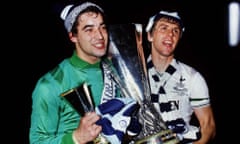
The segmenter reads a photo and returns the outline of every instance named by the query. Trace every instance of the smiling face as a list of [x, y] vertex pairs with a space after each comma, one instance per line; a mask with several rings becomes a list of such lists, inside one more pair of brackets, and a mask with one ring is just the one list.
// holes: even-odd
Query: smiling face
[[174, 51], [180, 38], [181, 34], [181, 32], [180, 25], [176, 22], [170, 19], [164, 18], [160, 18], [154, 25], [153, 29], [152, 31], [148, 33], [148, 39], [150, 43], [151, 41], [152, 52], [159, 55], [163, 57], [166, 57], [173, 56]]
[[104, 56], [106, 54], [107, 48], [108, 38], [108, 34], [105, 22], [104, 23], [103, 17], [100, 13], [92, 12], [83, 12], [77, 19], [77, 32], [73, 34], [71, 31], [69, 34], [70, 38], [72, 42], [74, 42], [76, 47], [77, 55], [84, 60], [90, 63], [94, 63], [100, 60], [100, 57]]

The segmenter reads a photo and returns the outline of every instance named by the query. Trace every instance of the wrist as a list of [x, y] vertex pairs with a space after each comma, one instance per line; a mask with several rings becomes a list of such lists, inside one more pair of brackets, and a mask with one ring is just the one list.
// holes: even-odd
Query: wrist
[[72, 138], [74, 142], [74, 144], [80, 144], [77, 139], [76, 132], [75, 130], [72, 134]]

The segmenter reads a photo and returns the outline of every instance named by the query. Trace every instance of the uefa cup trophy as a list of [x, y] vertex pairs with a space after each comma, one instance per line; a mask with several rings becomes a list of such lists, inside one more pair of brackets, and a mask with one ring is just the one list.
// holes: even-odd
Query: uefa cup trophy
[[[89, 91], [89, 88], [87, 84], [85, 83], [83, 83], [83, 84], [77, 87], [67, 91], [61, 94], [61, 95], [82, 117], [85, 113], [89, 112], [94, 111], [95, 108], [91, 94], [91, 91]], [[92, 142], [95, 144], [110, 144], [107, 139], [103, 136], [102, 137], [101, 132], [98, 137]]]
[[145, 58], [145, 54], [143, 50], [142, 37], [142, 24], [137, 24], [132, 23], [130, 24], [118, 24], [110, 25], [109, 30], [110, 34], [109, 53], [108, 55], [111, 59], [116, 70], [114, 71], [110, 69], [109, 73], [115, 81], [121, 90], [123, 97], [131, 97], [135, 99], [139, 104], [140, 108], [136, 115], [142, 125], [142, 129], [139, 135], [137, 135], [131, 143], [140, 144], [175, 144], [179, 143], [179, 140], [175, 133], [168, 129], [161, 116], [156, 110], [151, 102], [150, 97], [150, 88], [147, 75], [146, 63]]

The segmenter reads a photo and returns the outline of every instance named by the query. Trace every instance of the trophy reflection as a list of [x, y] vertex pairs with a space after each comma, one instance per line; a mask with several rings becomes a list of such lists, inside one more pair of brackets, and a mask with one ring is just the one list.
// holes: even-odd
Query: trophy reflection
[[143, 144], [175, 144], [179, 143], [179, 140], [175, 133], [168, 129], [160, 114], [157, 111], [153, 105], [150, 98], [150, 88], [147, 75], [146, 63], [145, 58], [145, 54], [143, 50], [142, 37], [142, 24], [118, 24], [110, 25], [109, 30], [110, 34], [109, 55], [112, 61], [116, 71], [112, 70], [109, 65], [109, 72], [112, 77], [115, 81], [121, 90], [123, 97], [131, 97], [138, 101], [140, 108], [136, 116], [138, 117], [139, 121], [142, 125], [142, 129], [139, 135], [133, 138], [134, 140], [130, 143]]

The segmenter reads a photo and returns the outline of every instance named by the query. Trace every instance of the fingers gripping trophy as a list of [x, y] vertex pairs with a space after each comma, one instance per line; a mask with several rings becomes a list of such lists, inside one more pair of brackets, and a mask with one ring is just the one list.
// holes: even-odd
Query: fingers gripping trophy
[[113, 71], [109, 66], [109, 73], [113, 78], [120, 88], [123, 96], [126, 97], [132, 97], [138, 102], [140, 106], [139, 110], [135, 116], [137, 117], [142, 126], [142, 130], [134, 139], [131, 143], [140, 144], [175, 144], [179, 143], [179, 140], [175, 133], [168, 129], [166, 125], [158, 112], [157, 112], [150, 99], [150, 88], [147, 76], [147, 72], [145, 58], [142, 41], [142, 24], [122, 24], [116, 25], [110, 25], [109, 30], [110, 34], [109, 55], [117, 71]]
[[[70, 90], [67, 91], [61, 94], [62, 98], [63, 96], [67, 102], [81, 115], [83, 115], [88, 112], [94, 111], [95, 108], [92, 97], [91, 96], [91, 91], [90, 93], [89, 87], [87, 83], [84, 83], [79, 86]], [[93, 144], [110, 144], [110, 142], [100, 133], [97, 138], [93, 141]]]

